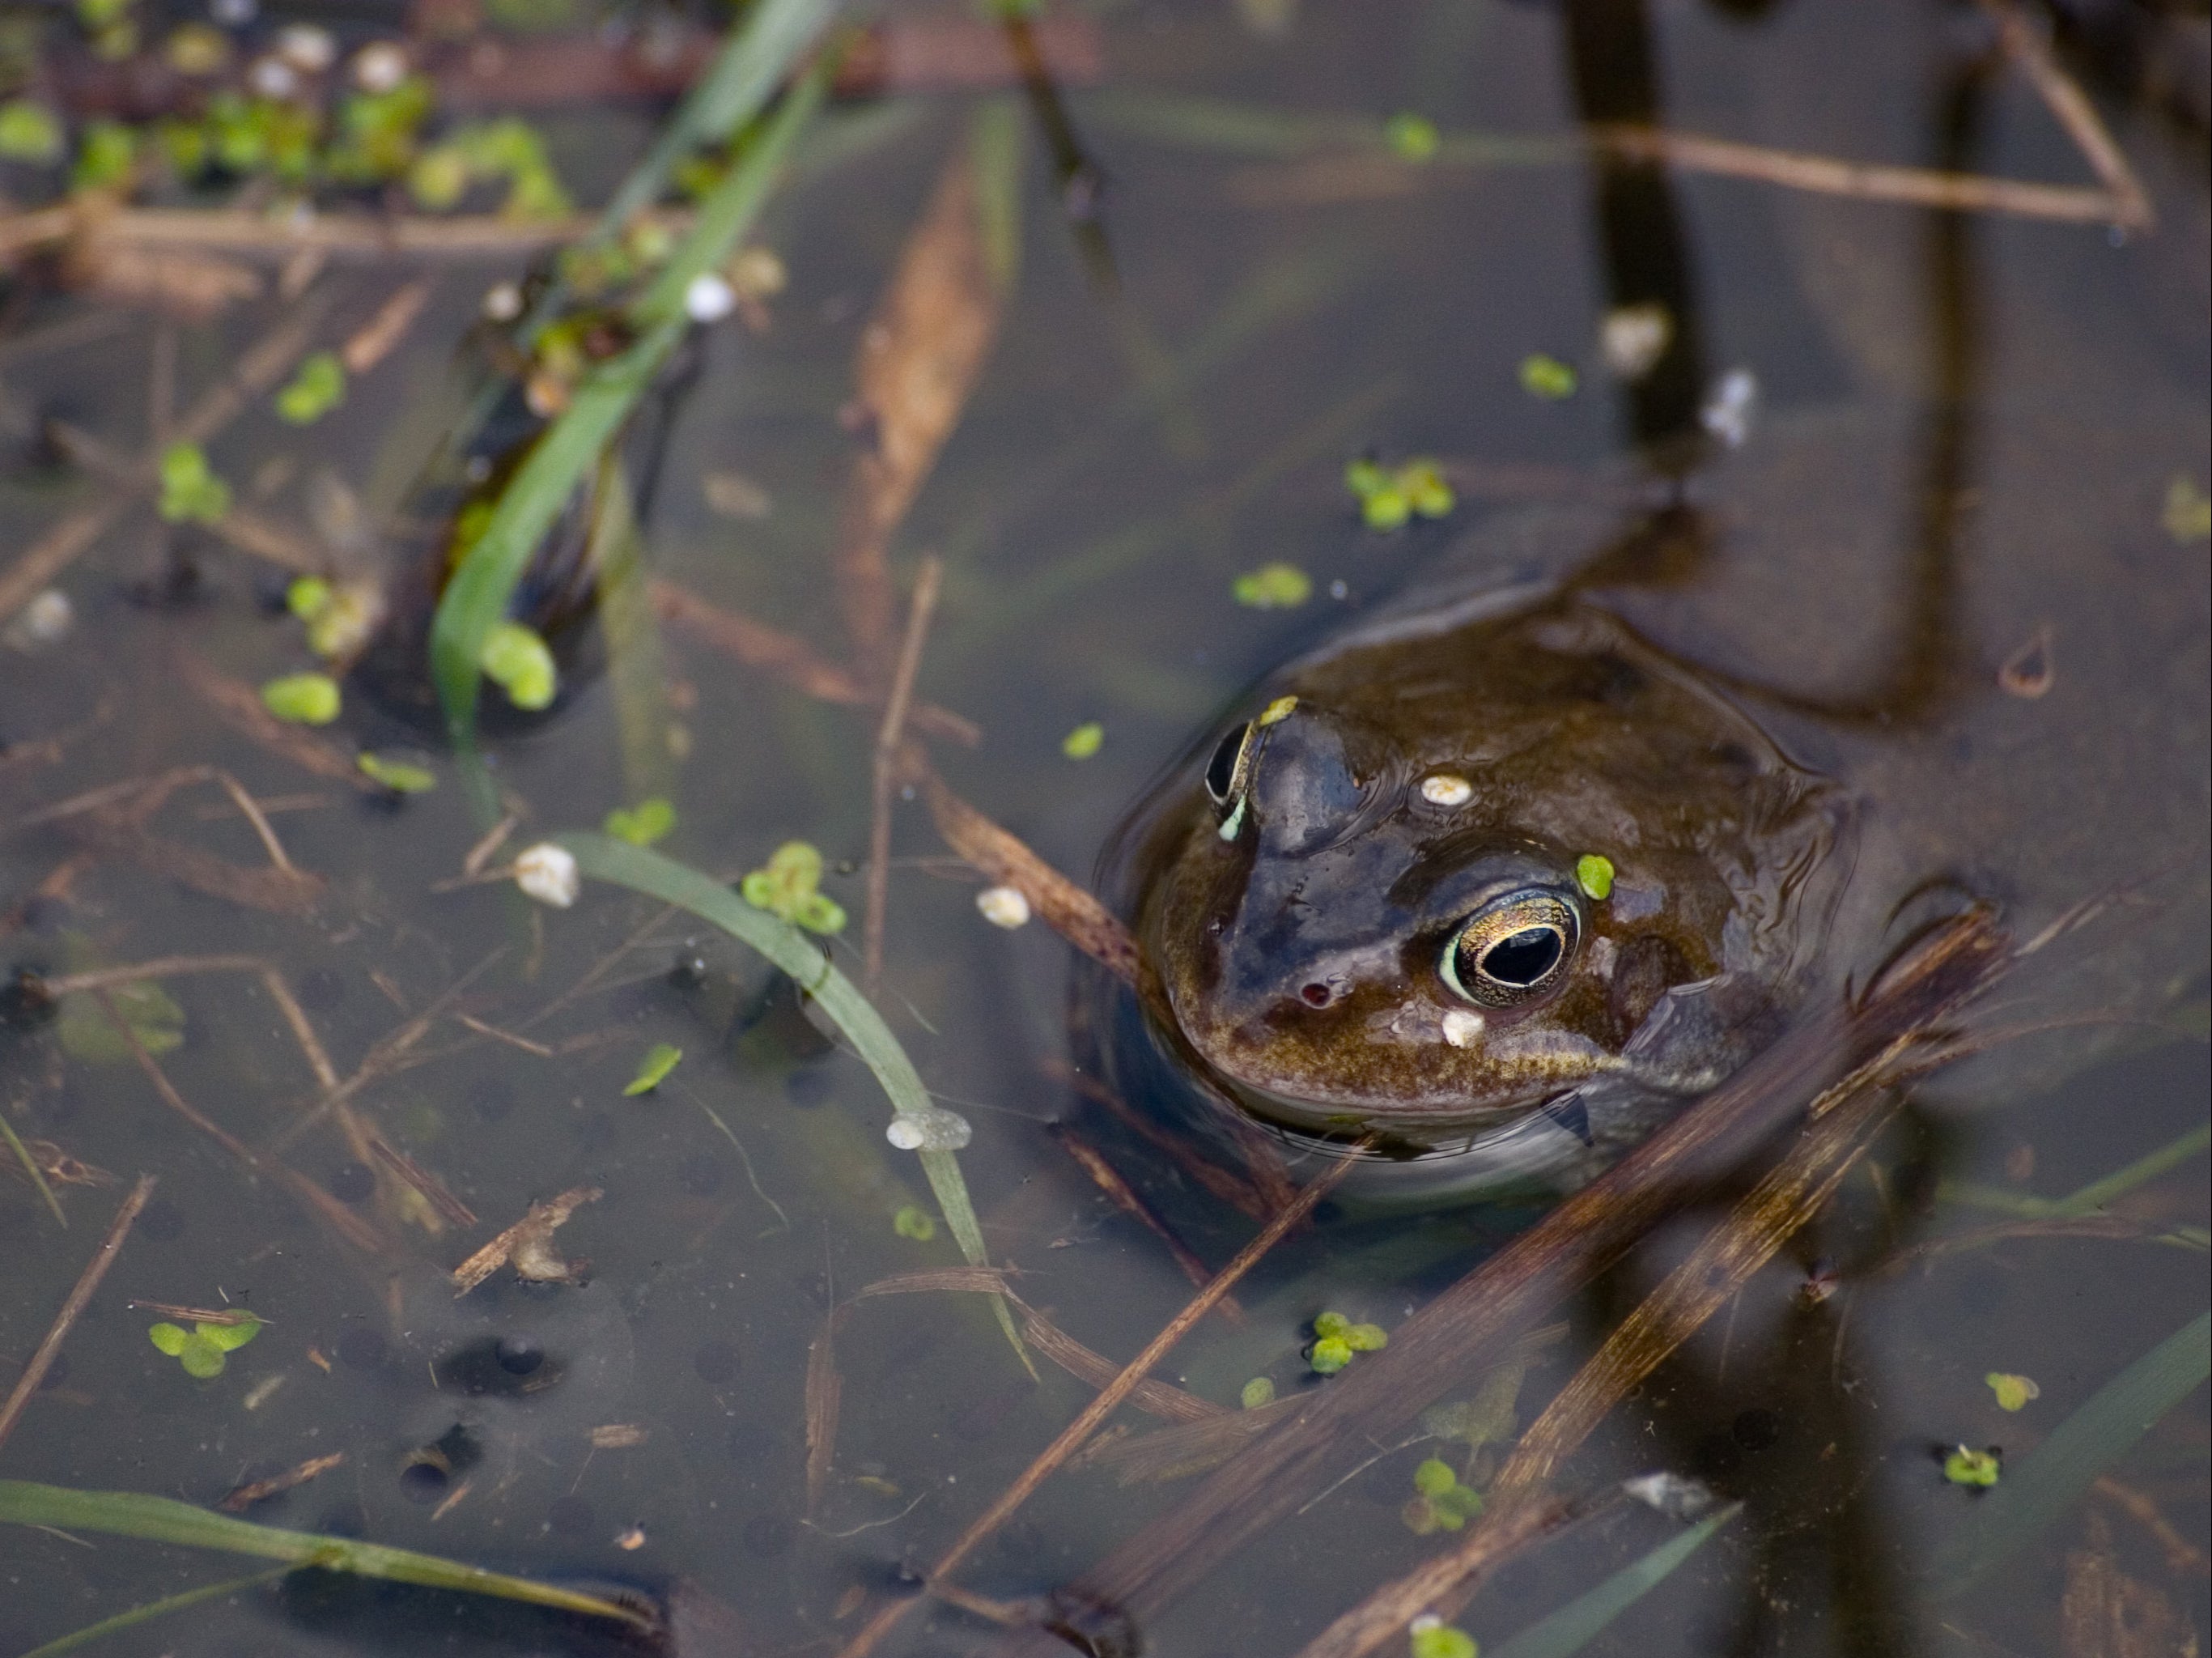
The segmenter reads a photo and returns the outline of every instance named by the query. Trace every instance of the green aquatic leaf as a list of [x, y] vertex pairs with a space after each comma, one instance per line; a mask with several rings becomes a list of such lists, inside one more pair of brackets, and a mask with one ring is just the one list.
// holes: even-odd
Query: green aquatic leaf
[[202, 1586], [132, 1607], [40, 1645], [21, 1655], [20, 1658], [53, 1658], [137, 1625], [208, 1600], [222, 1599], [283, 1577], [296, 1569], [288, 1564], [270, 1570]]
[[1312, 593], [1312, 580], [1302, 569], [1286, 563], [1274, 562], [1237, 577], [1231, 589], [1237, 603], [1249, 607], [1265, 609], [1294, 607], [1305, 603]]
[[1570, 1658], [1602, 1632], [1613, 1621], [1677, 1569], [1739, 1512], [1742, 1504], [1733, 1503], [1675, 1536], [1558, 1611], [1493, 1649], [1490, 1658]]
[[1440, 145], [1440, 136], [1434, 124], [1419, 114], [1402, 113], [1390, 118], [1385, 127], [1385, 138], [1393, 152], [1402, 161], [1423, 163], [1434, 158]]
[[312, 623], [333, 601], [334, 589], [331, 582], [319, 576], [300, 576], [288, 585], [285, 595], [286, 607], [291, 615], [304, 623]]
[[1575, 871], [1577, 883], [1591, 899], [1601, 902], [1608, 897], [1613, 886], [1615, 871], [1611, 861], [1601, 855], [1585, 854], [1577, 858]]
[[1273, 1403], [1277, 1396], [1276, 1386], [1271, 1378], [1261, 1376], [1247, 1381], [1240, 1393], [1240, 1405], [1246, 1410], [1258, 1409]]
[[249, 1315], [234, 1325], [196, 1320], [195, 1334], [223, 1351], [234, 1350], [249, 1344], [261, 1332], [262, 1320]]
[[319, 673], [305, 673], [281, 677], [265, 683], [261, 688], [261, 700], [269, 711], [279, 720], [321, 727], [335, 721], [343, 709], [340, 686], [331, 676]]
[[1523, 390], [1531, 395], [1545, 400], [1561, 400], [1574, 395], [1579, 381], [1573, 368], [1544, 353], [1534, 353], [1524, 358], [1519, 368], [1519, 381]]
[[[183, 1009], [156, 981], [141, 980], [109, 988], [109, 1002], [146, 1053], [157, 1056], [177, 1048], [183, 1042], [185, 1018]], [[56, 1027], [62, 1048], [72, 1058], [92, 1064], [125, 1063], [136, 1059], [130, 1045], [105, 1013], [98, 998], [87, 992], [63, 997]]]
[[478, 661], [484, 676], [501, 686], [514, 706], [532, 712], [550, 707], [557, 694], [558, 675], [552, 653], [542, 637], [526, 625], [505, 619], [493, 626], [484, 637]]
[[78, 155], [71, 174], [71, 188], [80, 191], [96, 190], [128, 183], [137, 156], [137, 138], [131, 128], [112, 120], [97, 119], [86, 123], [80, 136]]
[[1937, 1556], [1931, 1570], [1935, 1593], [1948, 1596], [1966, 1588], [2069, 1511], [2105, 1472], [2168, 1411], [2212, 1375], [2212, 1313], [2192, 1320], [2108, 1381], [2032, 1451], [2017, 1459], [1999, 1485], [1962, 1521]]
[[301, 361], [291, 381], [276, 394], [275, 405], [281, 418], [294, 425], [312, 424], [342, 403], [345, 396], [346, 377], [343, 365], [336, 353], [325, 350], [312, 354]]
[[1990, 1372], [1984, 1377], [1985, 1384], [1990, 1387], [1999, 1407], [2008, 1412], [2016, 1412], [2039, 1396], [2039, 1387], [2031, 1378], [2017, 1374]]
[[148, 1332], [150, 1342], [158, 1350], [171, 1357], [181, 1356], [191, 1338], [191, 1332], [173, 1323], [163, 1321], [151, 1326]]
[[1062, 753], [1068, 759], [1079, 760], [1094, 757], [1101, 749], [1104, 737], [1104, 727], [1097, 722], [1088, 722], [1076, 727], [1064, 738], [1060, 746]]
[[1995, 1450], [1978, 1451], [1961, 1444], [1954, 1448], [1943, 1458], [1942, 1471], [1944, 1478], [1954, 1484], [1985, 1489], [1995, 1486], [2002, 1477], [2002, 1459]]
[[158, 464], [161, 489], [159, 512], [167, 521], [218, 523], [228, 511], [232, 495], [228, 485], [212, 472], [203, 450], [195, 443], [177, 442], [165, 449]]
[[649, 1049], [635, 1076], [623, 1088], [624, 1096], [634, 1097], [652, 1092], [673, 1071], [683, 1058], [682, 1049], [665, 1043], [659, 1043]]
[[820, 851], [807, 842], [791, 841], [778, 848], [763, 868], [747, 873], [739, 885], [744, 900], [781, 918], [824, 936], [842, 930], [848, 918], [841, 905], [817, 890], [824, 866]]
[[1456, 1626], [1430, 1621], [1417, 1629], [1409, 1629], [1408, 1658], [1479, 1658], [1479, 1647], [1473, 1637]]
[[1309, 1361], [1314, 1373], [1324, 1375], [1335, 1375], [1351, 1363], [1354, 1352], [1347, 1340], [1340, 1336], [1326, 1336], [1319, 1338], [1313, 1344]]
[[134, 1537], [140, 1539], [218, 1550], [283, 1561], [291, 1568], [308, 1566], [446, 1590], [488, 1594], [647, 1628], [650, 1624], [642, 1613], [600, 1597], [489, 1570], [450, 1559], [337, 1536], [283, 1530], [226, 1516], [168, 1498], [143, 1493], [88, 1490], [15, 1480], [0, 1480], [0, 1522]]
[[[556, 838], [586, 878], [612, 882], [688, 911], [728, 932], [791, 977], [870, 1068], [890, 1100], [897, 1119], [914, 1129], [918, 1156], [945, 1221], [969, 1265], [988, 1265], [988, 1250], [955, 1154], [934, 1145], [938, 1120], [950, 1114], [931, 1100], [909, 1058], [873, 1006], [799, 928], [698, 871], [656, 853], [604, 836], [574, 832]], [[1002, 1296], [992, 1300], [1003, 1332], [1027, 1366], [1028, 1361]]]
[[1459, 1484], [1457, 1473], [1449, 1465], [1440, 1459], [1430, 1458], [1419, 1464], [1413, 1472], [1413, 1484], [1417, 1491], [1424, 1496], [1436, 1497], [1452, 1490]]
[[652, 846], [672, 830], [677, 820], [672, 804], [663, 796], [653, 796], [642, 801], [635, 808], [618, 808], [609, 813], [604, 825], [605, 833], [641, 847]]
[[425, 768], [408, 763], [389, 759], [365, 751], [357, 756], [356, 764], [360, 771], [374, 781], [398, 794], [407, 795], [428, 792], [435, 788], [437, 781], [435, 775]]
[[187, 1375], [197, 1380], [210, 1380], [221, 1374], [227, 1366], [225, 1350], [202, 1333], [196, 1333], [187, 1338], [178, 1356], [180, 1365]]
[[936, 1218], [917, 1205], [905, 1204], [897, 1210], [893, 1217], [894, 1229], [897, 1235], [919, 1242], [929, 1242], [936, 1236], [937, 1226]]
[[29, 164], [44, 164], [59, 158], [64, 141], [60, 123], [47, 107], [31, 99], [18, 97], [0, 105], [0, 159]]

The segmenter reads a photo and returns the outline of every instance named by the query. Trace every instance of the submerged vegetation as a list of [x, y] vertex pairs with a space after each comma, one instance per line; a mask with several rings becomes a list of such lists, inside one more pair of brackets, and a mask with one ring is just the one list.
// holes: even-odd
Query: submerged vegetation
[[[1356, 626], [1468, 530], [1526, 552], [1544, 514], [1587, 536], [1592, 580], [1640, 587], [1637, 627], [1718, 568], [1780, 614], [1795, 589], [1842, 641], [1710, 637], [1715, 686], [1790, 725], [1790, 765], [1828, 764], [1828, 745], [1953, 741], [1930, 710], [1982, 695], [1997, 711], [1956, 737], [1943, 777], [2091, 765], [2103, 745], [2073, 710], [2151, 680], [2092, 657], [2067, 595], [2021, 594], [2010, 561], [1956, 558], [1957, 522], [2005, 507], [2112, 554], [2083, 589], [2118, 614], [2201, 609], [2205, 398], [2142, 367], [2158, 353], [2204, 356], [2166, 249], [2202, 226], [2201, 127], [2146, 63], [2081, 34], [2071, 12], [1986, 0], [1971, 51], [1897, 1], [1804, 36], [1754, 7], [1542, 9], [1430, 0], [1356, 20], [1266, 0], [1199, 18], [997, 0], [981, 9], [866, 13], [834, 1], [438, 0], [381, 23], [153, 0], [0, 14], [0, 1522], [27, 1552], [0, 1640], [39, 1655], [193, 1622], [215, 1644], [264, 1643], [280, 1619], [370, 1647], [518, 1609], [550, 1650], [615, 1625], [640, 1649], [702, 1657], [834, 1643], [840, 1657], [1177, 1643], [1306, 1658], [1790, 1650], [1817, 1623], [1871, 1649], [1932, 1651], [1938, 1624], [1989, 1649], [2106, 1656], [2093, 1623], [2183, 1639], [2210, 1618], [2203, 1579], [2205, 1217], [2202, 963], [2166, 948], [2203, 909], [2201, 872], [2160, 869], [2124, 893], [2035, 882], [1942, 840], [1887, 917], [1883, 960], [1850, 964], [1849, 996], [1786, 1019], [1692, 1001], [1773, 1039], [1571, 1192], [1401, 1213], [1363, 1210], [1349, 1181], [1407, 1149], [1352, 1114], [1310, 1136], [1202, 1131], [1162, 1103], [1188, 1058], [1150, 1049], [1158, 1099], [1097, 1058], [1158, 1013], [1110, 858], [1097, 893], [1079, 880], [1127, 801], [1257, 674]], [[1784, 427], [1834, 470], [1778, 491], [1819, 524], [1802, 566], [1733, 567], [1725, 489]], [[1568, 848], [1556, 907], [1603, 942], [1676, 896], [1639, 876], [1642, 825], [1624, 821]], [[1304, 738], [1299, 697], [1246, 705], [1206, 856], [1243, 856], [1254, 765]], [[1762, 143], [1668, 121], [1650, 40], [1738, 95]], [[273, 1561], [275, 1568], [162, 1594], [149, 1552], [78, 1558], [77, 1533]], [[2034, 339], [2005, 286], [2091, 283], [2105, 312], [2088, 340]], [[1631, 1030], [1695, 942], [1609, 957], [1601, 1016]], [[1419, 777], [1407, 810], [1463, 808], [1525, 755], [1474, 753]], [[2097, 711], [2121, 739], [2182, 710], [2202, 638], [2163, 663], [2148, 702]], [[1578, 719], [1677, 672], [1656, 647], [1574, 689]], [[2016, 411], [2078, 399], [2118, 436], [2013, 434]], [[1944, 85], [1928, 135], [1880, 128], [1875, 93]], [[1511, 1037], [1505, 1012], [1453, 1009], [1437, 1027], [1455, 1055]], [[1823, 88], [1877, 25], [1863, 108], [1827, 109]], [[1871, 578], [1842, 528], [1886, 514], [1909, 523]], [[1749, 905], [1788, 902], [1801, 870], [1731, 871]], [[2034, 975], [2074, 950], [2091, 963], [2056, 1015]], [[1875, 405], [1883, 483], [1837, 418]], [[461, 1600], [329, 1594], [344, 1576]], [[2094, 183], [2040, 183], [2018, 161], [2086, 168]], [[1408, 976], [1435, 960], [1425, 934], [1398, 952]]]

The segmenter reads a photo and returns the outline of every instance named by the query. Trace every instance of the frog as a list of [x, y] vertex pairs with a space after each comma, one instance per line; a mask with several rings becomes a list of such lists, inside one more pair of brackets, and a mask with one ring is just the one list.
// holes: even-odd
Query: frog
[[[1259, 680], [1171, 763], [1109, 842], [1099, 877], [1130, 921], [1145, 966], [1137, 1017], [1103, 1021], [1107, 1081], [1146, 1109], [1296, 1171], [1356, 1159], [1338, 1197], [1366, 1210], [1573, 1190], [1718, 1085], [1821, 1001], [1849, 995], [1936, 913], [1986, 905], [2031, 940], [2168, 870], [2166, 902], [2068, 960], [2021, 972], [2011, 1021], [2051, 1027], [2015, 1052], [2010, 1079], [2046, 1082], [2094, 1044], [2051, 1031], [2171, 991], [2204, 930], [2204, 885], [2187, 872], [2203, 837], [2203, 698], [2173, 698], [2165, 726], [2112, 725], [2094, 694], [2126, 679], [2130, 629], [2169, 639], [2168, 678], [2203, 682], [2200, 583], [2181, 589], [2168, 609], [2071, 619], [2066, 707], [2035, 683], [2036, 610], [2095, 583], [2088, 527], [2048, 520], [2000, 583], [1971, 583], [1957, 547], [1914, 545], [1899, 580], [1893, 505], [1910, 507], [1913, 422], [1852, 416], [1772, 432], [1753, 462], [1720, 466], [1686, 490], [1600, 476], [1585, 500], [1496, 515], [1402, 588]], [[1870, 508], [1861, 518], [1817, 516], [1840, 490]], [[1793, 555], [1790, 541], [1826, 541], [1824, 560]], [[1987, 613], [1963, 616], [1960, 588], [1974, 589]]]

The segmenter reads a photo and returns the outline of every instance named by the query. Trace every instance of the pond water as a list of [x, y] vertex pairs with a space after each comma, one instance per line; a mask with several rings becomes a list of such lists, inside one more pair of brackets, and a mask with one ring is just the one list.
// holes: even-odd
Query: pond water
[[[1666, 504], [1668, 537], [1618, 582], [1620, 613], [1677, 655], [1761, 698], [1768, 734], [1799, 763], [1837, 778], [1864, 829], [1825, 967], [1832, 998], [1911, 928], [1969, 893], [2018, 936], [2054, 934], [1966, 1026], [1975, 1058], [1936, 1074], [1831, 1204], [1557, 1471], [1554, 1489], [1594, 1509], [1439, 1603], [1486, 1650], [1639, 1655], [2179, 1653], [2211, 1623], [2212, 1421], [2185, 1332], [2206, 1307], [2208, 639], [2212, 255], [2201, 104], [2150, 73], [2203, 25], [2145, 8], [2134, 56], [2079, 22], [2075, 61], [2156, 211], [2154, 229], [1793, 188], [1789, 180], [1605, 162], [1575, 143], [1584, 125], [1647, 122], [1741, 146], [2086, 189], [2094, 176], [1987, 13], [1904, 1], [1856, 6], [1514, 0], [1053, 9], [1057, 101], [1026, 95], [981, 30], [986, 68], [961, 88], [834, 98], [753, 231], [787, 275], [697, 332], [625, 444], [653, 573], [726, 613], [848, 653], [834, 553], [850, 473], [881, 412], [855, 418], [855, 356], [949, 161], [965, 154], [1000, 299], [988, 357], [890, 546], [901, 596], [925, 553], [944, 561], [914, 716], [939, 776], [1078, 882], [1165, 766], [1201, 765], [1235, 699], [1269, 671], [1437, 572], [1478, 571], [1531, 525], [1603, 539]], [[65, 290], [44, 264], [10, 278], [0, 371], [15, 460], [0, 478], [0, 583], [56, 525], [116, 509], [51, 585], [72, 619], [56, 637], [14, 624], [0, 652], [0, 965], [32, 974], [0, 1025], [0, 1113], [26, 1144], [111, 1174], [57, 1181], [65, 1231], [27, 1180], [0, 1179], [0, 1390], [29, 1362], [123, 1193], [159, 1186], [1, 1452], [0, 1477], [205, 1506], [311, 1459], [343, 1454], [249, 1518], [684, 1600], [676, 1651], [836, 1653], [887, 1606], [913, 1602], [877, 1650], [967, 1653], [1020, 1640], [918, 1582], [1094, 1394], [1041, 1359], [1034, 1378], [972, 1293], [855, 1296], [894, 1275], [961, 1265], [870, 1068], [708, 923], [598, 882], [549, 910], [463, 872], [484, 832], [458, 767], [415, 708], [349, 684], [323, 773], [222, 703], [315, 664], [291, 616], [284, 559], [386, 572], [437, 542], [453, 499], [412, 490], [452, 415], [488, 291], [529, 268], [511, 239], [476, 255], [351, 250], [310, 268], [281, 244], [223, 252], [268, 290], [193, 320]], [[984, 882], [896, 792], [883, 967], [872, 999], [936, 1099], [972, 1125], [958, 1157], [994, 1265], [1111, 1373], [1192, 1295], [1177, 1257], [1116, 1205], [1079, 1154], [1118, 1166], [1184, 1250], [1220, 1266], [1254, 1223], [1098, 1100], [1097, 1036], [1128, 1009], [1038, 922], [1008, 931], [978, 915]], [[1118, 1478], [1111, 1457], [1054, 1473], [955, 1574], [969, 1593], [1079, 1631], [1024, 1650], [1295, 1653], [1331, 1619], [1464, 1535], [1415, 1498], [1415, 1469], [1447, 1460], [1469, 1488], [1726, 1208], [1742, 1173], [1431, 1400], [1512, 1399], [1485, 1431], [1341, 1446], [1279, 1523], [1168, 1594], [1056, 1592], [1135, 1537], [1158, 1536], [1206, 1475]], [[574, 650], [553, 715], [487, 737], [501, 808], [520, 823], [478, 867], [651, 797], [673, 807], [657, 850], [726, 881], [803, 839], [826, 860], [823, 887], [850, 916], [832, 957], [858, 983], [878, 717], [717, 649], [709, 627], [631, 610]], [[1313, 1320], [1326, 1311], [1389, 1332], [1540, 1212], [1528, 1198], [1375, 1216], [1340, 1204], [1274, 1249], [1154, 1374], [1234, 1411], [1255, 1379], [1287, 1398], [1338, 1386], [1312, 1369]], [[185, 1654], [554, 1653], [617, 1650], [613, 1636], [499, 1602], [309, 1575], [210, 1599], [95, 1649]], [[204, 452], [234, 491], [224, 531], [164, 522], [127, 470], [303, 316], [309, 346], [332, 348], [426, 277], [427, 300], [338, 407], [309, 425], [247, 398]], [[255, 1569], [217, 1554], [63, 1528], [0, 1531], [0, 1651], [25, 1650], [126, 1608]], [[1665, 1471], [1741, 1504], [1685, 1561], [1587, 1645], [1531, 1627], [1686, 1534], [1622, 1480]], [[554, 169], [595, 204], [651, 142], [660, 107], [529, 100]], [[578, 1281], [523, 1283], [507, 1268], [458, 1298], [447, 1275], [534, 1203], [592, 1193], [551, 1237]], [[195, 1381], [131, 1303], [252, 1310], [266, 1327]], [[1397, 529], [1364, 527], [1346, 468], [1432, 458], [1450, 509]], [[38, 984], [165, 958], [239, 958], [117, 985], [143, 1064], [83, 990], [41, 1010]], [[809, 1464], [809, 1353], [841, 1308], [834, 1438]], [[2142, 1421], [2099, 1393], [2154, 1349], [2168, 1387]], [[399, 798], [345, 775], [356, 751], [423, 767], [431, 791]], [[391, 33], [386, 8], [259, 18], [338, 27], [349, 48]], [[1663, 318], [1666, 348], [1647, 374], [1607, 365], [1638, 319]], [[218, 771], [258, 803], [298, 871], [278, 872]], [[1262, 606], [1237, 583], [1283, 565], [1300, 602]], [[657, 1088], [626, 1094], [655, 1045], [684, 1051]], [[441, 1216], [371, 1140], [476, 1217]], [[1998, 1509], [2008, 1479], [2054, 1493], [2046, 1513]], [[1997, 1447], [1994, 1488], [1945, 1455]], [[301, 1044], [310, 1030], [340, 1079], [341, 1109]]]

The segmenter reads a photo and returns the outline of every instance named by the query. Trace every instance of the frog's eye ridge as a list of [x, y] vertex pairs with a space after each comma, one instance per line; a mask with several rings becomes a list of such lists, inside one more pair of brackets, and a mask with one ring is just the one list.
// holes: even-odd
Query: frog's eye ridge
[[1254, 722], [1247, 721], [1231, 728], [1218, 745], [1206, 769], [1204, 780], [1207, 794], [1217, 808], [1225, 808], [1242, 795], [1248, 782], [1256, 731]]
[[1555, 892], [1540, 888], [1509, 893], [1490, 901], [1466, 919], [1447, 943], [1438, 968], [1446, 984], [1458, 997], [1486, 1007], [1502, 1009], [1520, 1005], [1547, 993], [1565, 978], [1579, 940], [1580, 916], [1575, 905]]

